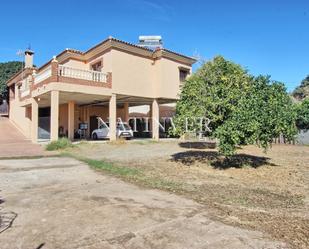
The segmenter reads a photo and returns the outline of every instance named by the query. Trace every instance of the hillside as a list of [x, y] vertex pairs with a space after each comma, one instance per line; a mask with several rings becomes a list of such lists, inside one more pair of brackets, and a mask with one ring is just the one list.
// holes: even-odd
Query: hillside
[[10, 62], [0, 63], [0, 99], [6, 96], [6, 81], [13, 75], [20, 70], [21, 70], [22, 66], [22, 62], [16, 61], [12, 61]]

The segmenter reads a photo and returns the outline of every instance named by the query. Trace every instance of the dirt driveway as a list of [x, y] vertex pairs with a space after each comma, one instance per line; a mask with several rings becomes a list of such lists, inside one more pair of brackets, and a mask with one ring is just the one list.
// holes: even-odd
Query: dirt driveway
[[284, 248], [283, 244], [271, 241], [259, 232], [251, 231], [226, 225], [210, 219], [205, 207], [191, 200], [161, 191], [143, 189], [107, 175], [94, 171], [87, 166], [74, 159], [68, 158], [44, 158], [42, 159], [14, 160], [0, 160], [0, 212], [1, 216], [0, 233], [1, 249], [15, 249], [94, 248], [100, 249], [119, 248], [156, 248], [160, 249], [165, 248], [227, 248], [231, 249], [252, 248]]

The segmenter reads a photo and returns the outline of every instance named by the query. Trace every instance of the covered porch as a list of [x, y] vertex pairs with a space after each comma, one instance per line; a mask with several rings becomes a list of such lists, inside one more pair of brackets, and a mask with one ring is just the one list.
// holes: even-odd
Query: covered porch
[[[67, 137], [71, 140], [83, 138], [86, 139], [91, 139], [91, 132], [98, 127], [97, 117], [101, 117], [105, 122], [109, 122], [110, 131], [109, 140], [117, 140], [116, 133], [117, 120], [130, 123], [129, 108], [135, 106], [148, 105], [150, 110], [148, 114], [149, 116], [149, 133], [153, 139], [159, 139], [160, 104], [173, 103], [176, 100], [147, 98], [114, 94], [106, 95], [101, 95], [68, 92], [62, 91], [52, 90], [36, 97], [32, 98], [27, 108], [31, 118], [31, 139], [34, 143], [43, 138], [54, 141], [61, 137]], [[82, 135], [80, 133], [82, 128]]]

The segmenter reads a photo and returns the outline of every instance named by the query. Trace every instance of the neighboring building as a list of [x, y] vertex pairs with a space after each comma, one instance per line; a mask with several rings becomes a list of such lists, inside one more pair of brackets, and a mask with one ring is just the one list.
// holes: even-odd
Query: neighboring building
[[9, 90], [9, 119], [16, 124], [24, 134], [35, 142], [40, 138], [49, 136], [51, 140], [57, 140], [59, 136], [68, 136], [71, 140], [81, 124], [88, 123], [87, 136], [97, 127], [97, 115], [105, 120], [109, 119], [110, 124], [111, 140], [116, 139], [116, 118], [120, 117], [123, 120], [127, 121], [129, 117], [129, 106], [147, 105], [151, 106], [152, 126], [152, 137], [156, 139], [160, 136], [157, 120], [159, 120], [159, 104], [173, 103], [177, 100], [182, 82], [187, 75], [191, 74], [191, 67], [195, 59], [161, 48], [154, 50], [145, 48], [115, 39], [110, 37], [97, 45], [84, 52], [71, 49], [66, 49], [38, 69], [33, 66], [33, 51], [25, 50], [25, 68], [10, 79], [7, 83]]

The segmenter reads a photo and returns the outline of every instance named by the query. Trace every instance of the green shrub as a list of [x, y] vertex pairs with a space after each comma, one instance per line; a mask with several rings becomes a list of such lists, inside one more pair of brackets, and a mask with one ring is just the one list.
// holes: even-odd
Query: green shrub
[[46, 147], [46, 150], [51, 151], [64, 149], [73, 147], [73, 145], [69, 139], [65, 138], [61, 138], [56, 141], [53, 141], [49, 143]]

